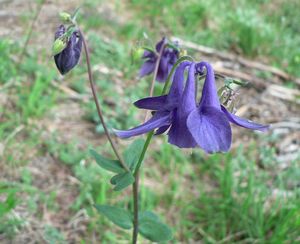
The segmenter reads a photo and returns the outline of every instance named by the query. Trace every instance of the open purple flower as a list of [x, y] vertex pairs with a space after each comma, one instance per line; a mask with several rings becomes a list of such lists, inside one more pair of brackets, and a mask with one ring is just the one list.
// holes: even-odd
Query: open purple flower
[[[239, 117], [229, 112], [225, 107], [220, 104], [215, 83], [214, 72], [210, 64], [206, 62], [195, 63], [187, 62], [182, 62], [176, 70], [171, 88], [168, 95], [156, 97], [150, 97], [140, 100], [135, 103], [137, 107], [150, 110], [155, 111], [153, 117], [143, 124], [127, 131], [116, 131], [117, 135], [122, 138], [126, 138], [143, 134], [156, 129], [156, 134], [161, 134], [168, 130], [169, 143], [173, 144], [181, 148], [189, 148], [200, 147], [208, 153], [221, 152], [225, 152], [230, 149], [232, 137], [230, 122], [242, 127], [254, 130], [264, 131], [268, 129], [269, 125], [261, 125]], [[203, 73], [206, 68], [206, 76], [202, 91], [202, 96], [199, 104], [197, 106], [196, 101], [195, 76]], [[184, 87], [184, 71], [189, 66], [187, 80]]]
[[208, 153], [221, 152], [226, 152], [230, 149], [232, 137], [231, 128], [229, 122], [233, 123], [239, 126], [250, 129], [264, 131], [268, 129], [269, 125], [261, 125], [239, 117], [229, 112], [225, 107], [220, 104], [215, 83], [215, 79], [214, 72], [210, 64], [206, 62], [201, 62], [197, 64], [197, 70], [199, 73], [203, 73], [203, 69], [206, 68], [206, 76], [202, 92], [200, 103], [189, 115], [187, 119], [187, 126], [193, 137], [199, 146]]
[[125, 131], [115, 130], [115, 133], [122, 138], [127, 138], [143, 134], [151, 131], [157, 129], [156, 134], [161, 134], [169, 129], [168, 136], [169, 134], [169, 142], [178, 146], [179, 147], [187, 147], [185, 148], [193, 147], [195, 143], [191, 135], [186, 126], [182, 126], [182, 121], [183, 119], [185, 124], [186, 117], [189, 109], [196, 107], [195, 98], [191, 99], [192, 104], [182, 103], [181, 99], [184, 92], [183, 90], [184, 76], [185, 69], [189, 66], [191, 66], [189, 72], [187, 84], [192, 83], [191, 86], [194, 86], [192, 79], [194, 79], [195, 65], [190, 62], [183, 62], [178, 67], [174, 75], [174, 79], [168, 94], [161, 96], [144, 98], [134, 103], [139, 108], [155, 111], [153, 117], [143, 124], [134, 128]]
[[[78, 32], [74, 31], [68, 40], [66, 48], [61, 52], [55, 55], [54, 58], [57, 67], [61, 74], [64, 75], [77, 65], [78, 62], [80, 57], [82, 46], [82, 38], [81, 36]], [[57, 30], [55, 34], [55, 40], [62, 37], [65, 34], [66, 30], [64, 25], [60, 25]]]
[[143, 77], [150, 74], [154, 72], [156, 61], [158, 57], [157, 58], [157, 54], [161, 51], [161, 48], [164, 48], [161, 59], [159, 64], [157, 76], [156, 80], [160, 82], [165, 82], [173, 66], [176, 62], [179, 56], [179, 54], [178, 50], [169, 47], [165, 47], [165, 44], [167, 44], [167, 41], [165, 37], [162, 40], [156, 44], [156, 49], [157, 53], [148, 50], [145, 50], [142, 59], [146, 60], [145, 61], [140, 70], [139, 77]]

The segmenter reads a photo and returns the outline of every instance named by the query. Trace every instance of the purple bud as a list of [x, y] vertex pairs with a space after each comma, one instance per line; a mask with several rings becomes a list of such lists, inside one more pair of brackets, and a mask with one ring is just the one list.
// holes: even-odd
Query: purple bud
[[[61, 52], [55, 55], [54, 58], [57, 67], [61, 74], [63, 75], [70, 71], [70, 70], [76, 66], [79, 60], [82, 47], [82, 38], [79, 32], [75, 31], [74, 31], [68, 39], [66, 48]], [[58, 38], [68, 38], [63, 36], [66, 32], [65, 26], [64, 25], [60, 25], [57, 30], [55, 34], [55, 40]]]

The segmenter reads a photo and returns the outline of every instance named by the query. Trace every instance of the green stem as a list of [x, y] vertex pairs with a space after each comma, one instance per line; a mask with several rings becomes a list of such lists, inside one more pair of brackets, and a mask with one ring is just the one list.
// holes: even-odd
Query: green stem
[[141, 164], [144, 158], [149, 145], [154, 134], [154, 131], [152, 131], [148, 133], [147, 136], [142, 152], [140, 156], [137, 164], [135, 169], [134, 176], [136, 176], [139, 171], [139, 170], [141, 166]]
[[139, 215], [139, 191], [138, 193], [139, 185], [139, 174], [135, 175], [135, 180], [132, 186], [133, 192], [133, 211], [134, 215], [133, 220], [133, 228], [132, 239], [132, 243], [135, 244], [137, 243], [138, 233], [138, 227], [139, 223], [138, 219]]
[[[134, 209], [134, 213], [133, 226], [134, 226], [133, 230], [133, 234], [132, 243], [135, 244], [137, 243], [138, 231], [138, 227], [139, 223], [138, 219], [139, 215], [139, 197], [138, 193], [139, 195], [138, 189], [139, 191], [139, 171], [135, 171], [135, 172], [134, 176], [135, 180], [133, 184], [133, 197]], [[150, 88], [150, 97], [154, 96], [153, 95], [155, 82], [157, 77], [159, 65], [161, 60], [164, 49], [165, 49], [166, 42], [165, 40], [159, 51], [155, 65], [154, 73]], [[148, 120], [147, 119], [148, 113], [148, 110], [145, 115], [145, 117], [144, 121]]]
[[[135, 244], [137, 243], [138, 231], [138, 223], [139, 225], [138, 216], [138, 197], [139, 175], [139, 170], [140, 168], [152, 138], [154, 134], [154, 131], [152, 131], [147, 134], [147, 138], [135, 169], [134, 173], [135, 181], [133, 184], [133, 197], [134, 209], [134, 213], [133, 226], [134, 224], [132, 243]], [[176, 67], [182, 62], [187, 60], [192, 61], [194, 60], [191, 57], [187, 56], [183, 56], [175, 63], [167, 79], [163, 89], [161, 95], [165, 94], [166, 91], [174, 72], [175, 72]], [[156, 68], [154, 74], [153, 81], [157, 80], [156, 79], [159, 61], [160, 62], [162, 52], [161, 50], [156, 64]], [[150, 94], [152, 95], [153, 92], [152, 85], [151, 88]]]

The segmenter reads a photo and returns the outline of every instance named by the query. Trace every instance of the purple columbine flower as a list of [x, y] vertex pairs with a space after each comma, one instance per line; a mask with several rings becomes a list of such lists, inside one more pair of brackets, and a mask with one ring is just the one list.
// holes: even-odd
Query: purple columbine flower
[[[158, 57], [157, 58], [157, 53], [161, 53], [160, 52], [162, 47], [163, 48], [164, 48], [161, 59], [159, 65], [156, 80], [160, 82], [165, 82], [173, 66], [176, 62], [179, 57], [179, 51], [173, 48], [167, 47], [164, 45], [167, 44], [167, 39], [164, 37], [161, 41], [156, 44], [156, 53], [148, 50], [145, 50], [143, 55], [142, 57], [145, 61], [140, 70], [139, 75], [141, 78], [154, 72], [156, 61]], [[176, 43], [175, 46], [177, 45]]]
[[[138, 101], [134, 104], [140, 108], [151, 110], [155, 112], [152, 118], [142, 125], [126, 131], [115, 131], [117, 135], [122, 138], [127, 138], [143, 134], [153, 130], [157, 129], [155, 134], [161, 134], [168, 130], [169, 143], [173, 144], [181, 148], [189, 148], [200, 147], [208, 153], [220, 152], [224, 152], [228, 151], [231, 145], [232, 136], [230, 122], [249, 129], [264, 131], [268, 129], [269, 125], [261, 125], [239, 117], [229, 112], [225, 107], [220, 104], [215, 83], [214, 72], [209, 63], [205, 62], [201, 62], [196, 64], [191, 62], [182, 62], [176, 70], [171, 88], [168, 95], [156, 97], [149, 97]], [[196, 103], [195, 75], [204, 73], [204, 67], [206, 70], [206, 76], [202, 92], [202, 96], [199, 104]], [[187, 80], [184, 87], [184, 71], [189, 66]]]
[[184, 75], [185, 69], [189, 66], [191, 66], [188, 78], [188, 84], [190, 79], [194, 79], [195, 65], [190, 62], [182, 62], [175, 72], [173, 81], [168, 94], [162, 96], [145, 98], [137, 101], [135, 104], [138, 108], [147, 109], [155, 111], [153, 117], [143, 124], [132, 129], [124, 131], [115, 130], [115, 133], [122, 138], [127, 138], [143, 134], [151, 131], [157, 129], [155, 134], [158, 135], [163, 133], [169, 129], [168, 136], [169, 134], [169, 142], [178, 146], [179, 147], [185, 147], [187, 148], [192, 147], [196, 144], [186, 126], [182, 126], [182, 120], [186, 120], [185, 116], [189, 113], [185, 110], [196, 107], [195, 98], [193, 100], [194, 107], [189, 104], [183, 103], [181, 102], [182, 94], [186, 91], [183, 91], [184, 87]]
[[208, 153], [222, 152], [226, 152], [230, 149], [232, 137], [231, 128], [229, 122], [233, 123], [239, 126], [250, 129], [264, 131], [268, 129], [269, 125], [261, 125], [239, 117], [229, 112], [225, 107], [220, 104], [215, 83], [215, 77], [214, 72], [210, 64], [206, 62], [201, 62], [197, 64], [197, 69], [198, 73], [203, 73], [204, 68], [206, 68], [206, 76], [202, 92], [202, 96], [199, 105], [189, 115], [187, 121], [187, 126], [193, 137], [199, 146]]
[[[82, 46], [82, 38], [80, 34], [76, 31], [74, 31], [68, 40], [66, 48], [61, 52], [55, 55], [54, 58], [57, 67], [61, 74], [64, 75], [77, 65], [78, 62], [80, 57]], [[55, 34], [55, 40], [61, 37], [65, 34], [66, 30], [64, 25], [60, 25], [57, 30]]]

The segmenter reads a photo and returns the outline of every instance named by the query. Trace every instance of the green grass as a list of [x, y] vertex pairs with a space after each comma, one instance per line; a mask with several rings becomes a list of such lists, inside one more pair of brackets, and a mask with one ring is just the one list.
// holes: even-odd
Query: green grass
[[[236, 53], [251, 59], [267, 59], [270, 63], [299, 77], [300, 49], [298, 1], [249, 1], [156, 1], [116, 1], [113, 15], [97, 12], [100, 3], [89, 0], [84, 6], [79, 18], [88, 37], [93, 65], [95, 69], [94, 76], [109, 127], [123, 129], [138, 125], [141, 112], [131, 104], [148, 93], [151, 76], [137, 81], [139, 63], [132, 64], [130, 54], [132, 47], [139, 42], [156, 42], [163, 33], [169, 36], [173, 35], [204, 45]], [[141, 176], [141, 194], [140, 209], [156, 211], [173, 229], [175, 234], [174, 243], [202, 241], [206, 243], [293, 243], [300, 235], [300, 222], [299, 161], [294, 161], [287, 171], [278, 170], [275, 148], [270, 146], [256, 148], [256, 144], [225, 154], [206, 156], [198, 150], [182, 151], [166, 143], [165, 137], [154, 138], [155, 144], [146, 158]], [[70, 209], [72, 216], [84, 209], [88, 215], [87, 230], [81, 237], [81, 243], [91, 243], [94, 234], [100, 243], [113, 243], [130, 238], [130, 232], [119, 229], [96, 213], [93, 204], [113, 204], [123, 207], [133, 207], [129, 191], [121, 194], [114, 192], [108, 182], [111, 175], [98, 167], [88, 155], [88, 146], [82, 147], [80, 137], [67, 142], [59, 140], [59, 134], [45, 136], [49, 132], [38, 124], [43, 117], [49, 120], [50, 110], [61, 103], [68, 102], [69, 98], [50, 84], [54, 79], [84, 95], [90, 94], [83, 57], [80, 65], [60, 82], [55, 66], [47, 55], [49, 47], [38, 53], [34, 51], [25, 57], [23, 64], [17, 65], [17, 58], [22, 46], [18, 41], [2, 38], [0, 42], [0, 95], [7, 95], [10, 101], [0, 107], [0, 147], [6, 138], [10, 138], [0, 154], [0, 170], [5, 173], [13, 171], [17, 175], [12, 182], [0, 179], [0, 222], [6, 224], [0, 226], [0, 233], [13, 240], [26, 223], [26, 219], [14, 218], [12, 212], [19, 206], [21, 197], [26, 196], [26, 210], [42, 220], [41, 205], [53, 213], [60, 211], [56, 189], [46, 193], [31, 187], [34, 182], [34, 177], [26, 167], [34, 157], [49, 156], [63, 167], [67, 167], [78, 182], [76, 194]], [[91, 99], [88, 103], [79, 101], [81, 107], [85, 112], [85, 121], [94, 123], [93, 132], [104, 133]], [[50, 224], [43, 228], [42, 237], [50, 243], [63, 243], [69, 241], [63, 232]], [[99, 152], [111, 152], [108, 143], [100, 140], [96, 146]], [[96, 67], [105, 66], [110, 71], [105, 75]], [[160, 84], [156, 84], [156, 93], [161, 90]], [[145, 40], [143, 32], [149, 36], [150, 40]], [[17, 128], [23, 128], [19, 133], [14, 133]], [[274, 142], [279, 138], [266, 138]]]
[[[224, 157], [215, 156], [205, 162], [210, 167], [209, 171], [214, 181], [219, 186], [212, 191], [207, 192], [202, 188], [199, 198], [193, 201], [193, 204], [188, 212], [190, 216], [197, 216], [197, 220], [193, 218], [193, 224], [198, 224], [205, 232], [198, 233], [208, 242], [216, 243], [215, 242], [224, 240], [230, 236], [233, 238], [230, 242], [237, 241], [267, 243], [281, 243], [287, 240], [294, 240], [298, 237], [300, 225], [299, 218], [299, 191], [296, 186], [291, 192], [282, 182], [272, 182], [272, 172], [265, 171], [261, 170], [253, 160], [248, 159], [252, 157], [242, 149], [237, 155], [228, 157], [228, 155]], [[299, 165], [295, 164], [291, 170], [298, 170]], [[283, 174], [279, 173], [276, 177], [281, 178]], [[279, 192], [274, 196], [275, 189]], [[216, 163], [214, 158], [218, 158]]]

